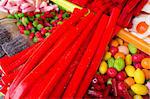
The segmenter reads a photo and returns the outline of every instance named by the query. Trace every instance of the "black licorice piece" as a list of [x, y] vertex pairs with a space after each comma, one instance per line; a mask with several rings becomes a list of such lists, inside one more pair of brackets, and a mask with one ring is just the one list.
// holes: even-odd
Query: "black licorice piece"
[[18, 53], [19, 52], [27, 48], [28, 46], [29, 48], [29, 44], [28, 40], [23, 37], [23, 36], [20, 35], [18, 36], [9, 42], [4, 43], [2, 46], [3, 49], [8, 56], [11, 56]]

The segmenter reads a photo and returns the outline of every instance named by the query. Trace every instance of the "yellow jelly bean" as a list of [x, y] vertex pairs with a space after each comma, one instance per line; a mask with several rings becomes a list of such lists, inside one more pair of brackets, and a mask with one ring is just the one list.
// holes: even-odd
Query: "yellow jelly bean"
[[144, 85], [139, 84], [135, 84], [131, 86], [131, 89], [135, 94], [140, 95], [144, 95], [148, 94], [148, 88]]
[[135, 70], [134, 66], [128, 65], [125, 67], [125, 71], [126, 73], [129, 77], [133, 77], [134, 75]]
[[108, 67], [106, 62], [104, 61], [102, 61], [100, 67], [99, 66], [99, 71], [101, 74], [105, 74], [107, 71], [107, 67]]
[[143, 99], [141, 95], [134, 95], [133, 99]]
[[110, 57], [111, 59], [111, 53], [110, 52], [106, 52], [104, 57], [105, 58], [103, 59], [107, 61]]
[[145, 80], [145, 76], [143, 71], [142, 70], [138, 68], [138, 70], [137, 68], [135, 72], [134, 73], [134, 79], [136, 83], [140, 84], [144, 84]]
[[131, 65], [132, 63], [132, 58], [131, 54], [127, 54], [129, 55], [126, 55], [125, 59], [126, 65]]

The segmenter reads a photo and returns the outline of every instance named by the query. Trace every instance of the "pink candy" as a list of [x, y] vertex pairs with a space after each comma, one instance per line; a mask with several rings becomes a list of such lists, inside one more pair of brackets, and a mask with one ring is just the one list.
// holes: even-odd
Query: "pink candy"
[[56, 10], [58, 9], [57, 5], [48, 5], [46, 1], [47, 0], [14, 0], [16, 1], [8, 0], [2, 0], [4, 1], [0, 1], [0, 11], [3, 12], [9, 13], [13, 14], [19, 11], [22, 11], [24, 13], [33, 11], [40, 12], [40, 11], [44, 12], [52, 10]]

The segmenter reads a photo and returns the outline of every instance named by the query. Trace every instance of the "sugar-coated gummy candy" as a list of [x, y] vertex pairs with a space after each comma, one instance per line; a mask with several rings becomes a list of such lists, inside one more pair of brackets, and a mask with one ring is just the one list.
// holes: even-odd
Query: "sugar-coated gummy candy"
[[121, 58], [117, 58], [114, 63], [114, 68], [118, 69], [117, 70], [117, 71], [121, 71], [125, 66], [125, 63], [123, 59]]

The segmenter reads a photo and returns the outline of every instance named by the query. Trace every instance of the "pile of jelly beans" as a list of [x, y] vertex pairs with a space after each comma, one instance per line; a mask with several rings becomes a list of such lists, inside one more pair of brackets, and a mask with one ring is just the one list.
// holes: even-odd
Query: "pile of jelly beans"
[[37, 42], [42, 41], [52, 33], [56, 28], [56, 26], [61, 25], [65, 19], [67, 19], [70, 15], [70, 13], [60, 9], [59, 11], [53, 10], [46, 12], [36, 12], [20, 13], [16, 13], [12, 15], [8, 15], [8, 18], [15, 19], [17, 19], [17, 23], [16, 23], [20, 31], [20, 33], [24, 34], [30, 38], [30, 40], [31, 40], [36, 43]]
[[148, 98], [150, 94], [150, 56], [137, 49], [133, 44], [128, 43], [117, 37], [110, 42], [110, 43], [101, 63], [100, 64], [99, 68], [93, 79], [87, 92], [85, 96], [86, 97], [104, 98], [108, 99], [115, 98], [122, 99], [120, 98], [131, 99], [148, 99]]

